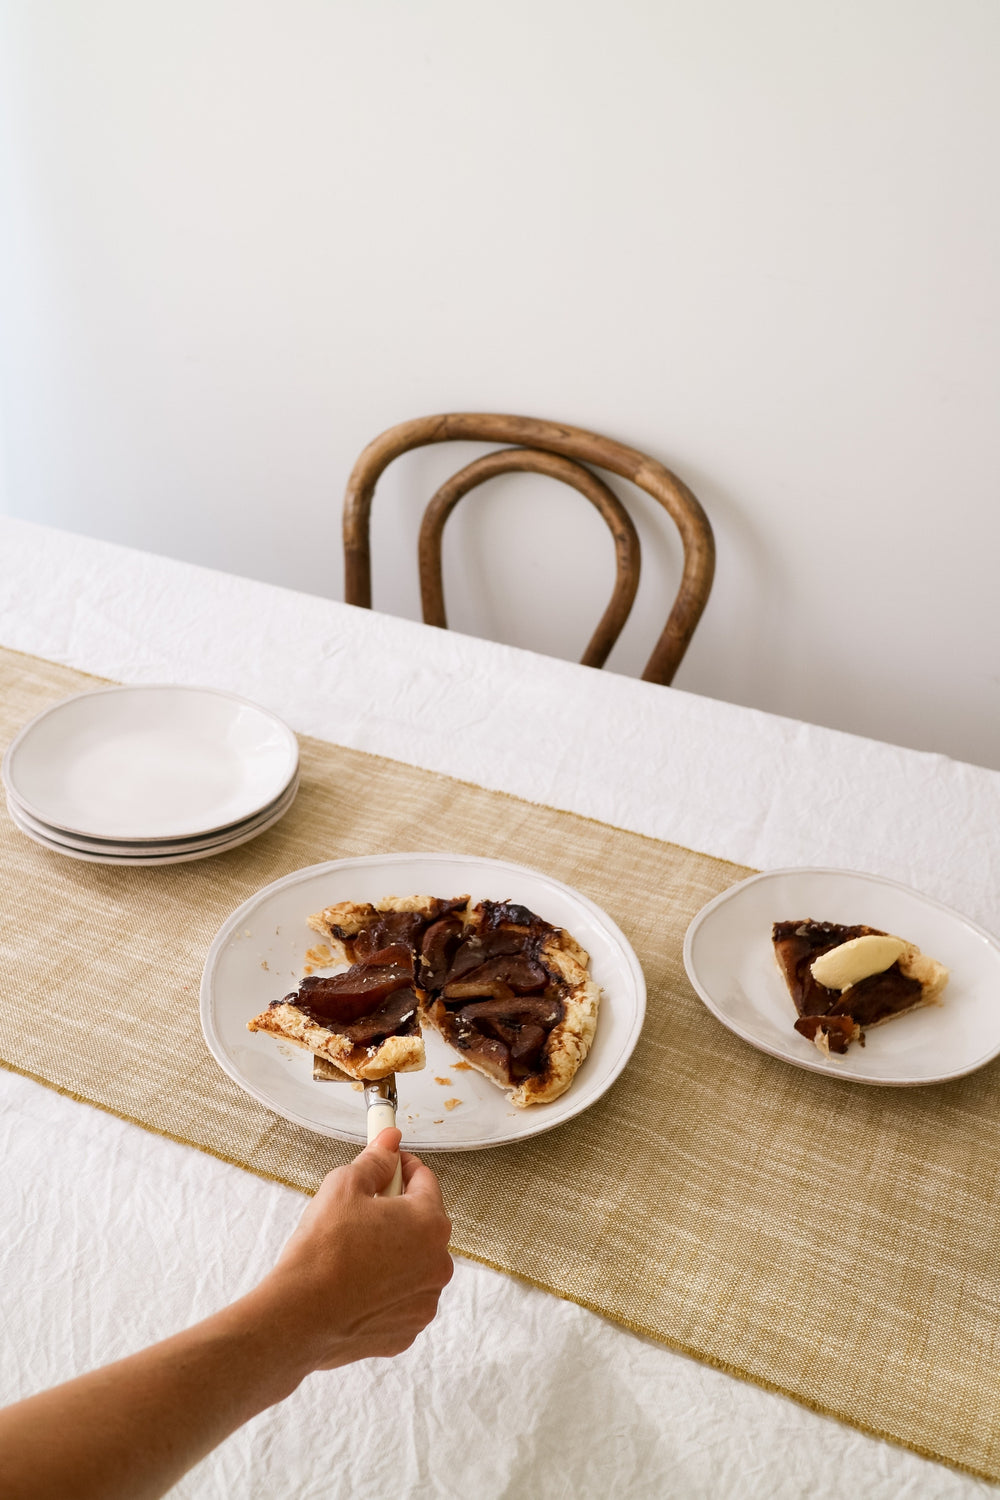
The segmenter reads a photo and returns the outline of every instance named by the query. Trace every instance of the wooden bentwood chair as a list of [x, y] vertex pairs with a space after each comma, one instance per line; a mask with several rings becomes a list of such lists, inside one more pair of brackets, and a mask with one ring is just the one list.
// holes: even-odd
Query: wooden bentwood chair
[[714, 572], [714, 541], [710, 524], [696, 497], [666, 467], [636, 450], [591, 432], [559, 423], [509, 415], [462, 413], [417, 418], [388, 429], [363, 450], [350, 476], [344, 502], [345, 596], [347, 603], [371, 608], [370, 513], [375, 487], [385, 468], [400, 455], [421, 446], [450, 440], [499, 442], [510, 444], [467, 465], [437, 490], [424, 513], [419, 542], [419, 565], [424, 623], [446, 628], [441, 559], [443, 529], [448, 516], [465, 494], [486, 480], [509, 471], [531, 471], [559, 479], [575, 488], [597, 508], [613, 534], [618, 569], [612, 597], [581, 659], [582, 664], [602, 667], [629, 615], [639, 582], [640, 546], [635, 527], [615, 493], [584, 463], [598, 466], [631, 481], [656, 499], [669, 513], [681, 533], [684, 550], [683, 576], [670, 616], [641, 677], [645, 680], [669, 685], [682, 659], [708, 599]]

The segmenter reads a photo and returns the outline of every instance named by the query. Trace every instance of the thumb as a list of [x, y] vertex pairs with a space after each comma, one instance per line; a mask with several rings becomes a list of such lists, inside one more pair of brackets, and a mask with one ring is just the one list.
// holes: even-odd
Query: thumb
[[401, 1133], [398, 1129], [387, 1127], [356, 1157], [351, 1165], [352, 1172], [358, 1191], [371, 1196], [379, 1194], [391, 1181], [397, 1164]]

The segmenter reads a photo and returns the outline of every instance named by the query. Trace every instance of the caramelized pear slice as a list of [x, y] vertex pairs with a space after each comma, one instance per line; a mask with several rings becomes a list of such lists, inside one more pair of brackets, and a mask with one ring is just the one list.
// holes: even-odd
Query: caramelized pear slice
[[505, 998], [508, 993], [529, 994], [543, 989], [548, 979], [547, 972], [540, 963], [524, 955], [514, 954], [495, 958], [465, 974], [457, 981], [449, 980], [441, 992], [446, 1001], [484, 996]]
[[285, 997], [284, 1002], [306, 1011], [316, 1019], [334, 1023], [340, 1028], [351, 1025], [378, 1008], [386, 998], [395, 991], [413, 984], [410, 965], [391, 964], [382, 966], [357, 965], [343, 973], [330, 977], [311, 976], [302, 981], [298, 991]]

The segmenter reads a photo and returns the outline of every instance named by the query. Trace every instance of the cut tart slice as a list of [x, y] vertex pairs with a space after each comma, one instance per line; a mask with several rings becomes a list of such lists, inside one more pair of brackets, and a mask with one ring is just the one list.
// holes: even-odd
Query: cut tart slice
[[388, 898], [377, 906], [346, 902], [309, 917], [310, 925], [327, 938], [330, 948], [325, 967], [347, 961], [352, 967], [331, 977], [308, 975], [297, 988], [248, 1023], [248, 1030], [261, 1031], [304, 1047], [356, 1079], [373, 1082], [394, 1073], [421, 1070], [426, 1060], [419, 1020], [415, 973], [421, 939], [425, 929], [445, 912], [466, 907], [466, 896], [450, 902], [428, 897]]
[[825, 1053], [844, 1054], [854, 1040], [863, 1045], [865, 1030], [930, 1004], [937, 1003], [948, 980], [948, 969], [907, 941], [869, 926], [837, 924], [806, 919], [773, 923], [772, 936], [775, 958], [798, 1012], [795, 1029]]
[[418, 1002], [413, 983], [413, 968], [405, 949], [386, 951], [386, 963], [356, 965], [332, 977], [307, 976], [297, 989], [248, 1022], [248, 1030], [264, 1032], [308, 1049], [353, 1077], [367, 1082], [384, 1078], [392, 1073], [418, 1070], [424, 1066], [424, 1047], [418, 1021]]
[[588, 975], [589, 956], [565, 930], [555, 927], [523, 906], [510, 902], [482, 901], [462, 920], [452, 911], [428, 928], [422, 942], [418, 976], [422, 1019], [439, 1031], [467, 1063], [507, 1091], [517, 1108], [550, 1102], [566, 1091], [589, 1051], [596, 1029], [600, 990]]

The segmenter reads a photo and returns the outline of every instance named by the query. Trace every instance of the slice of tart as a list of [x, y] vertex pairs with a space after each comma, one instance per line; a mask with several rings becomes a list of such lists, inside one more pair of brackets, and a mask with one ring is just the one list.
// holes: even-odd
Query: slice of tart
[[948, 980], [948, 969], [907, 941], [869, 926], [837, 924], [806, 919], [773, 923], [772, 937], [775, 959], [798, 1013], [794, 1028], [824, 1053], [844, 1054], [853, 1041], [864, 1045], [864, 1031], [927, 1005], [937, 1003]]
[[555, 927], [526, 908], [512, 902], [482, 901], [461, 920], [456, 912], [445, 914], [425, 931], [417, 973], [422, 1019], [439, 1031], [464, 1060], [510, 1094], [511, 1103], [520, 1108], [551, 1102], [566, 1091], [589, 1051], [596, 1029], [600, 990], [588, 974], [589, 957], [567, 931]]
[[331, 977], [307, 976], [296, 990], [275, 1002], [248, 1023], [248, 1030], [260, 1031], [304, 1047], [353, 1077], [365, 1081], [380, 1080], [392, 1073], [417, 1070], [425, 1066], [424, 1046], [420, 1031], [412, 962], [405, 948], [385, 950], [378, 964], [359, 964]]
[[248, 1023], [248, 1030], [264, 1032], [306, 1048], [357, 1080], [376, 1081], [393, 1073], [420, 1070], [425, 1064], [425, 1050], [420, 1027], [416, 969], [421, 940], [425, 929], [447, 911], [466, 909], [467, 897], [449, 901], [429, 897], [389, 898], [377, 905], [343, 902], [309, 918], [310, 925], [326, 937], [331, 950], [327, 966], [348, 961], [348, 970], [329, 976], [308, 975], [295, 991], [278, 1000]]

